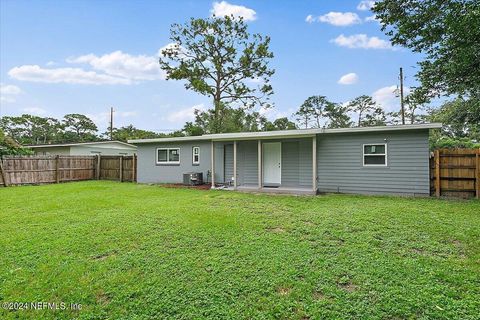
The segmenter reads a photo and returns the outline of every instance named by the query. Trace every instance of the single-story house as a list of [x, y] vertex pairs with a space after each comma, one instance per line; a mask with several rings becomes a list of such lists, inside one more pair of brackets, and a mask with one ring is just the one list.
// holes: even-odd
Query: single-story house
[[278, 131], [211, 134], [199, 136], [133, 140], [128, 142], [137, 146], [138, 158], [137, 182], [142, 183], [182, 183], [183, 173], [198, 172], [203, 174], [204, 180], [214, 186], [222, 185], [240, 191], [250, 191], [313, 194], [320, 192], [356, 193], [365, 194], [390, 194], [424, 196], [430, 195], [429, 158], [429, 129], [442, 128], [440, 123], [333, 129], [307, 129]]
[[100, 141], [98, 142], [66, 143], [60, 144], [32, 145], [24, 146], [31, 149], [32, 149], [36, 155], [112, 155], [121, 155], [130, 156], [136, 154], [137, 147], [131, 144], [119, 141]]

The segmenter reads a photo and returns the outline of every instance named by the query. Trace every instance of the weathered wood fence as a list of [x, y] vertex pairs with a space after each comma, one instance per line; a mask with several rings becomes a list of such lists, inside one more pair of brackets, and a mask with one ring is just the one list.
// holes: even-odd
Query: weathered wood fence
[[136, 155], [132, 156], [105, 156], [97, 155], [95, 156], [8, 156], [0, 159], [0, 186], [5, 186], [30, 184], [58, 183], [62, 182], [88, 180], [107, 180], [128, 181], [136, 181]]
[[430, 165], [431, 193], [437, 197], [444, 196], [449, 196], [467, 198], [473, 197], [480, 198], [480, 149], [440, 149], [434, 151], [433, 155], [430, 159]]

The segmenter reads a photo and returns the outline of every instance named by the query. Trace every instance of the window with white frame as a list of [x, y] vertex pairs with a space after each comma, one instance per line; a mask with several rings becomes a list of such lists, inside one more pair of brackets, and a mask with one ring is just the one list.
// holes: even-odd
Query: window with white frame
[[192, 163], [195, 164], [199, 164], [200, 162], [200, 147], [196, 146], [192, 148]]
[[157, 148], [157, 156], [156, 160], [157, 164], [179, 164], [180, 162], [180, 149], [178, 148]]
[[387, 166], [387, 144], [363, 144], [363, 166]]

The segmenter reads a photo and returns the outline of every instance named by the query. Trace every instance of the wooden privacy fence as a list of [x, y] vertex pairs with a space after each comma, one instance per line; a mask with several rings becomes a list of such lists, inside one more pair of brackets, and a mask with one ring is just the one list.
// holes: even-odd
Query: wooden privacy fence
[[107, 180], [128, 181], [136, 181], [136, 155], [132, 156], [103, 156], [98, 155], [94, 156], [8, 156], [0, 159], [0, 186], [31, 184], [56, 183], [72, 181], [91, 180]]
[[480, 149], [440, 149], [434, 151], [433, 155], [430, 159], [430, 168], [431, 190], [434, 195], [438, 197], [443, 196], [450, 196], [466, 198], [473, 197], [480, 198]]

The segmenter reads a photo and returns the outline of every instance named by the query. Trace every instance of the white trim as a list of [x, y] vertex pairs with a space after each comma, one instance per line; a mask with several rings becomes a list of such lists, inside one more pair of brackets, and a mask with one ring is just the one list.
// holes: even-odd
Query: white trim
[[[200, 163], [200, 147], [198, 146], [193, 146], [192, 149], [192, 164], [195, 165], [199, 165]], [[199, 160], [195, 161], [195, 156], [197, 155]], [[195, 149], [199, 150], [198, 151], [198, 152], [199, 153], [195, 154]]]
[[274, 139], [294, 137], [296, 138], [305, 137], [312, 137], [318, 134], [352, 133], [361, 132], [376, 132], [393, 131], [416, 130], [437, 129], [442, 127], [442, 123], [428, 123], [424, 124], [396, 125], [388, 126], [366, 127], [343, 128], [337, 129], [310, 129], [288, 130], [272, 131], [250, 132], [211, 134], [199, 136], [176, 137], [168, 138], [129, 140], [128, 143], [138, 144], [143, 143], [166, 142], [195, 141], [200, 141], [204, 140], [211, 141], [242, 140]]
[[[362, 156], [363, 166], [366, 167], [387, 167], [388, 165], [388, 154], [387, 143], [368, 143], [362, 145]], [[365, 156], [384, 156], [385, 158], [385, 164], [365, 164]], [[379, 146], [382, 145], [385, 147], [385, 152], [381, 154], [365, 154], [365, 146]]]
[[[158, 147], [160, 148], [156, 148], [156, 164], [163, 165], [176, 164], [180, 164], [180, 148], [178, 147]], [[159, 161], [158, 156], [159, 149], [160, 150], [167, 150], [167, 161]], [[169, 160], [170, 150], [177, 150], [179, 159], [178, 161], [171, 161]]]

